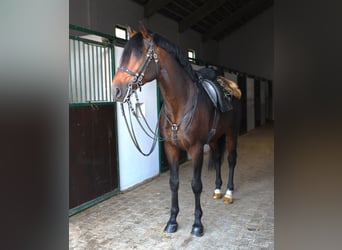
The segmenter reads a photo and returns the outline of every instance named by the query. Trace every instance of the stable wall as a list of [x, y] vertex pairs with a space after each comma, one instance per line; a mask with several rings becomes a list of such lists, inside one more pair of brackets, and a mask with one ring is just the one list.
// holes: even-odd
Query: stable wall
[[227, 37], [219, 42], [219, 47], [218, 64], [244, 72], [271, 80], [273, 80], [273, 7], [271, 7], [251, 21], [247, 23]]
[[[210, 59], [209, 61], [213, 62], [217, 62], [217, 53], [218, 43], [214, 41], [204, 44], [201, 35], [197, 32], [192, 30], [188, 30], [183, 33], [178, 33], [178, 23], [159, 14], [155, 14], [148, 18], [144, 18], [144, 9], [142, 5], [129, 0], [103, 0], [99, 1], [93, 0], [69, 0], [69, 22], [76, 25], [109, 34], [114, 34], [115, 25], [128, 25], [135, 29], [138, 29], [138, 22], [143, 20], [151, 30], [160, 34], [184, 49], [195, 49], [197, 58], [205, 60]], [[208, 45], [212, 46], [211, 50], [208, 49]]]
[[182, 33], [178, 33], [178, 23], [159, 14], [155, 14], [149, 18], [144, 18], [144, 10], [142, 5], [129, 0], [69, 0], [69, 22], [76, 25], [109, 34], [114, 34], [114, 29], [116, 24], [129, 25], [136, 29], [138, 28], [138, 22], [142, 20], [147, 23], [150, 29], [159, 33], [180, 46], [184, 49], [192, 49], [196, 50], [197, 58], [209, 63], [223, 66], [243, 72], [273, 80], [273, 7], [266, 10], [254, 19], [239, 28], [226, 38], [219, 41], [210, 40], [204, 43], [200, 34], [192, 30], [188, 30]]

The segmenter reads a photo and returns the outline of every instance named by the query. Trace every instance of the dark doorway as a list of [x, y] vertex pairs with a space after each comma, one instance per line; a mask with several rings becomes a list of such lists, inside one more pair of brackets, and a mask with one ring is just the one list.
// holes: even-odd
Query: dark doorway
[[108, 104], [104, 105], [76, 106], [70, 106], [69, 111], [69, 136], [70, 140], [69, 153], [69, 209], [73, 208], [114, 190], [118, 188], [117, 154], [116, 141], [114, 104]]

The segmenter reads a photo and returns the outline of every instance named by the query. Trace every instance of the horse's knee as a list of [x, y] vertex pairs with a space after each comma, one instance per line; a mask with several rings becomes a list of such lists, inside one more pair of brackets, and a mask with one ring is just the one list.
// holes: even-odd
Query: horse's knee
[[179, 180], [175, 178], [170, 178], [169, 185], [170, 183], [170, 189], [173, 191], [177, 191], [179, 187]]
[[193, 179], [191, 183], [192, 189], [194, 193], [198, 193], [202, 192], [202, 184], [201, 180], [197, 180]]

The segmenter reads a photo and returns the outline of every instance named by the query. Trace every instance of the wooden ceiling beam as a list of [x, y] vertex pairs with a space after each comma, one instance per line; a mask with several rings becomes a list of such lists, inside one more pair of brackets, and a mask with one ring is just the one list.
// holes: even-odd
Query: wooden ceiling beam
[[219, 23], [217, 25], [207, 32], [202, 36], [203, 40], [203, 41], [207, 41], [212, 38], [214, 37], [225, 29], [229, 27], [238, 21], [242, 18], [247, 14], [252, 11], [259, 6], [263, 4], [269, 0], [252, 0], [249, 2], [243, 7], [232, 13], [232, 15], [228, 16], [225, 18]]
[[183, 19], [179, 24], [179, 32], [183, 32], [211, 13], [222, 6], [226, 1], [227, 0], [217, 0], [215, 1], [208, 1], [199, 8]]
[[173, 0], [149, 0], [144, 6], [144, 17], [146, 18], [151, 16], [155, 13], [161, 9], [166, 5], [172, 1]]

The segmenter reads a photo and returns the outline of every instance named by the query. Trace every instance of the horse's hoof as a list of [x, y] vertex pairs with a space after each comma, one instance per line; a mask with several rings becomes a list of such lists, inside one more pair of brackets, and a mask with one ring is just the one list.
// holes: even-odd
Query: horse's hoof
[[222, 198], [222, 194], [220, 193], [214, 193], [213, 196], [214, 199], [221, 199]]
[[225, 203], [229, 203], [229, 204], [233, 203], [233, 197], [231, 196], [224, 196], [223, 202]]
[[204, 230], [203, 226], [198, 226], [200, 227], [194, 226], [192, 228], [191, 234], [197, 237], [200, 237], [204, 235]]
[[173, 233], [177, 231], [178, 224], [177, 223], [173, 224], [170, 224], [168, 223], [165, 228], [164, 231], [168, 233]]

